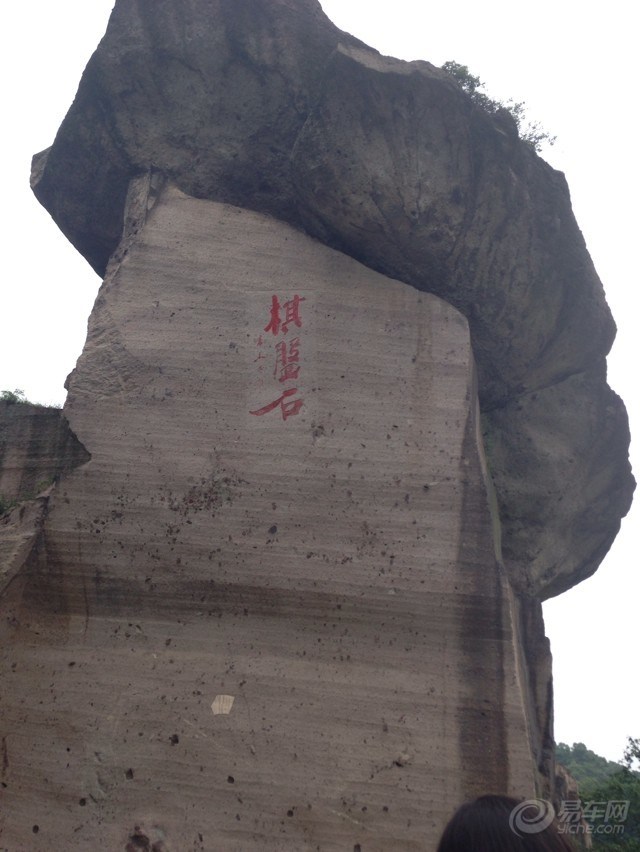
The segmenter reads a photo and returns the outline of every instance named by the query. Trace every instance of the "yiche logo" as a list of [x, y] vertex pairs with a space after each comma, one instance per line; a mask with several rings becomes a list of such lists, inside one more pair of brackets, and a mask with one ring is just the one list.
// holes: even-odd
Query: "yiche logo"
[[512, 831], [520, 837], [530, 834], [540, 833], [550, 826], [555, 818], [555, 812], [551, 803], [545, 800], [531, 799], [522, 802], [512, 809], [509, 818], [509, 824]]

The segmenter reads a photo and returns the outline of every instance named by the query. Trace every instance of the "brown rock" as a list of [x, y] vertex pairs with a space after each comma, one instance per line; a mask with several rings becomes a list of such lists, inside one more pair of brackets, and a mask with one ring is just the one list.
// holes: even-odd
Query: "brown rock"
[[[43, 548], [42, 529], [47, 507], [48, 497], [44, 495], [33, 500], [26, 501], [4, 512], [0, 518], [0, 596], [10, 584], [23, 570], [37, 550]], [[7, 614], [8, 620], [12, 620], [13, 616]]]
[[[4, 769], [5, 812], [2, 841], [9, 848], [85, 850], [99, 837], [104, 849], [149, 847], [242, 850], [420, 849], [433, 846], [446, 816], [459, 800], [488, 788], [533, 793], [536, 776], [515, 606], [499, 561], [478, 425], [473, 362], [465, 318], [443, 301], [385, 277], [265, 216], [163, 190], [148, 216], [143, 180], [131, 194], [138, 208], [128, 212], [138, 232], [111, 267], [92, 316], [86, 348], [70, 380], [66, 415], [92, 460], [64, 476], [52, 494], [43, 531], [46, 547], [0, 600], [5, 634], [2, 646]], [[269, 328], [274, 295], [278, 297], [288, 330]], [[295, 339], [300, 373], [280, 382]], [[298, 388], [273, 409], [258, 413], [293, 387]]]
[[608, 352], [615, 330], [598, 280], [573, 217], [564, 178], [519, 141], [513, 122], [505, 115], [491, 116], [470, 102], [448, 75], [426, 62], [409, 63], [386, 58], [336, 29], [322, 14], [317, 0], [242, 0], [233, 4], [200, 0], [186, 4], [117, 4], [106, 35], [88, 67], [77, 97], [34, 183], [35, 192], [64, 230], [100, 273], [120, 240], [125, 195], [131, 175], [152, 167], [171, 177], [186, 193], [273, 213], [377, 269], [449, 300], [470, 318], [484, 401], [492, 403], [523, 389], [534, 389], [593, 365]]
[[480, 373], [480, 393], [484, 407], [491, 407], [524, 390], [538, 388], [595, 364], [609, 350], [615, 330], [599, 282], [574, 219], [564, 178], [520, 141], [508, 115], [492, 116], [472, 104], [443, 73], [424, 61], [409, 63], [376, 55], [371, 49], [340, 46], [329, 60], [320, 94], [293, 151], [293, 169], [304, 208], [303, 221], [315, 235], [325, 233], [348, 253], [375, 268], [443, 297], [468, 317]]
[[62, 410], [26, 403], [11, 403], [0, 400], [0, 498], [7, 503], [19, 500], [31, 499], [51, 485], [60, 474], [88, 461], [90, 457], [71, 430]]
[[604, 368], [576, 375], [553, 386], [521, 396], [504, 407], [490, 411], [484, 417], [485, 446], [491, 461], [491, 472], [498, 496], [503, 533], [502, 552], [512, 580], [520, 591], [544, 600], [562, 592], [594, 573], [611, 545], [631, 502], [634, 485], [627, 458], [620, 450], [629, 440], [627, 417], [622, 401], [607, 385]]

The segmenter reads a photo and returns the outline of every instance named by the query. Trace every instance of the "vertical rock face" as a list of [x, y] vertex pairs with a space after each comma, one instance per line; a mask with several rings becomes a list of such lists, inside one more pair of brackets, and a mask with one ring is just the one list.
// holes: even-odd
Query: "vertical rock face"
[[[487, 791], [551, 795], [554, 777], [550, 659], [539, 603], [593, 572], [613, 539], [632, 494], [625, 409], [606, 384], [604, 360], [615, 329], [571, 209], [564, 179], [521, 143], [508, 115], [487, 116], [433, 65], [387, 59], [333, 27], [313, 0], [120, 0], [52, 148], [34, 158], [33, 189], [66, 234], [104, 278], [65, 407], [74, 464], [47, 464], [60, 479], [48, 492], [1, 518], [2, 697], [2, 848], [208, 850], [416, 850], [432, 847], [451, 810], [465, 797]], [[27, 481], [26, 431], [13, 431], [4, 451], [2, 481]]]
[[92, 460], [64, 478], [51, 498], [46, 524], [46, 553], [26, 566], [20, 594], [5, 594], [2, 610], [13, 618], [3, 643], [3, 660], [16, 674], [4, 701], [7, 811], [3, 840], [14, 849], [37, 823], [32, 848], [87, 848], [98, 831], [106, 848], [123, 849], [136, 828], [173, 849], [421, 849], [434, 842], [443, 816], [459, 799], [485, 789], [534, 790], [535, 768], [531, 754], [509, 584], [497, 558], [489, 493], [479, 439], [473, 361], [465, 318], [443, 301], [385, 277], [267, 217], [212, 202], [197, 201], [167, 186], [121, 262], [112, 264], [92, 316], [86, 348], [70, 381], [66, 414]]

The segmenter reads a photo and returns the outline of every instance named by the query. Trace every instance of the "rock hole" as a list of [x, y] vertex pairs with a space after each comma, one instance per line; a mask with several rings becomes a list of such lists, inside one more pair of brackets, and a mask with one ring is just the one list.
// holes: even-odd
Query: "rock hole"
[[137, 850], [145, 850], [145, 852], [151, 852], [151, 847], [149, 839], [146, 835], [136, 828], [133, 834], [130, 835], [129, 840], [125, 848], [125, 852], [137, 852]]

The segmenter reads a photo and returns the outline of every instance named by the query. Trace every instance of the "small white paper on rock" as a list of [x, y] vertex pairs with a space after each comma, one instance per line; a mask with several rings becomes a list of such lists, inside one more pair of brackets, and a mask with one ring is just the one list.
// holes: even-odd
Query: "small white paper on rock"
[[211, 706], [214, 715], [229, 715], [232, 709], [235, 697], [230, 695], [217, 695], [214, 700]]

